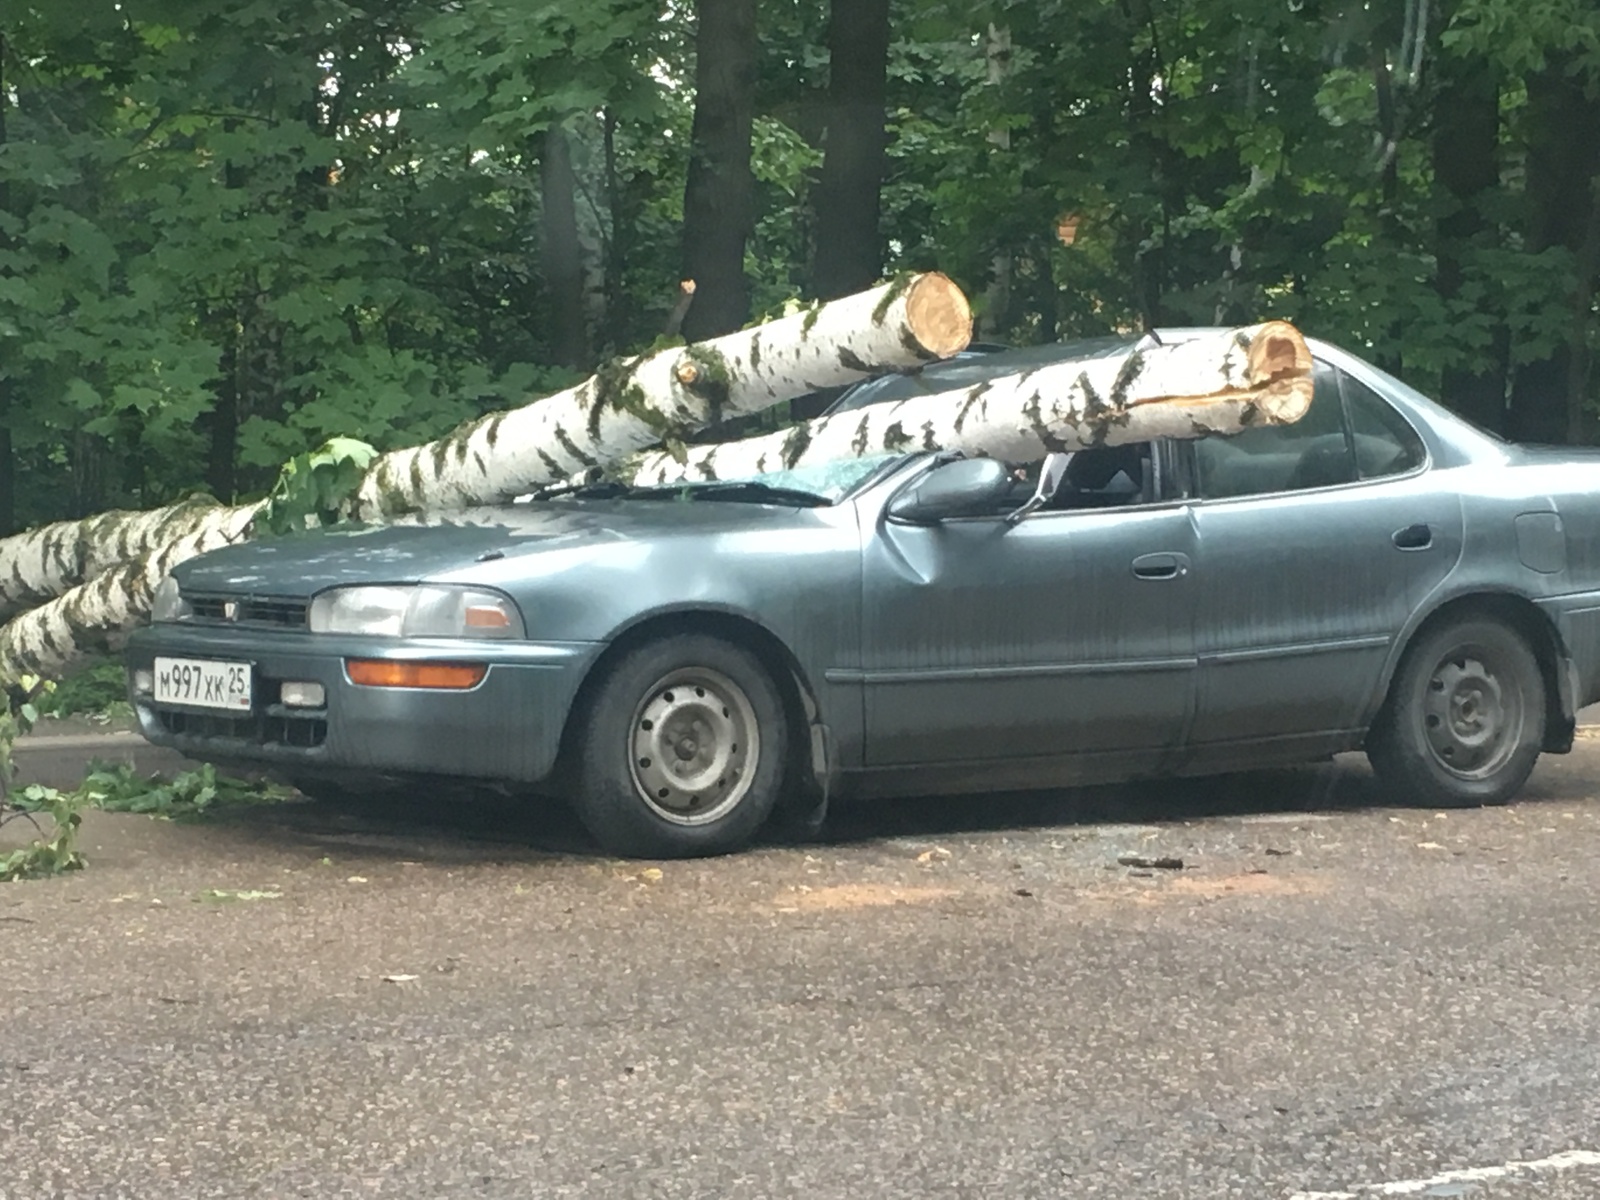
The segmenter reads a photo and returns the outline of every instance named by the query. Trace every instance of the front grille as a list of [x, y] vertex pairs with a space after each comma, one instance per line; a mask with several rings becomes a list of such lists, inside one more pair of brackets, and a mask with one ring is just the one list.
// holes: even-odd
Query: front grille
[[191, 608], [193, 621], [260, 627], [304, 629], [307, 625], [308, 602], [302, 599], [268, 596], [212, 594], [185, 595]]
[[320, 717], [291, 717], [275, 713], [241, 716], [171, 710], [156, 710], [155, 716], [168, 734], [179, 736], [232, 739], [259, 745], [274, 745], [308, 749], [324, 745], [328, 730], [327, 719]]

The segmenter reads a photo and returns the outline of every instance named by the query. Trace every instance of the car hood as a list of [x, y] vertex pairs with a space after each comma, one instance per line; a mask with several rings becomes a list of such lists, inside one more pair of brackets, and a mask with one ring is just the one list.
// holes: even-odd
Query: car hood
[[441, 578], [490, 584], [518, 571], [518, 560], [558, 551], [600, 549], [608, 543], [619, 547], [681, 539], [711, 539], [723, 534], [811, 527], [834, 509], [801, 509], [734, 501], [623, 500], [595, 501], [567, 499], [403, 518], [381, 525], [353, 525], [266, 538], [210, 552], [177, 567], [174, 573], [185, 592], [307, 596], [334, 585], [418, 582]]

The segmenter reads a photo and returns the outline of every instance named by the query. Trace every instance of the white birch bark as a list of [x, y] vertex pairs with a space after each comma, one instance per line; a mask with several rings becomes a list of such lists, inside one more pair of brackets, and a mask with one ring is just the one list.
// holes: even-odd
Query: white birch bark
[[610, 467], [661, 441], [810, 392], [947, 357], [966, 347], [971, 337], [971, 310], [959, 288], [942, 274], [930, 273], [877, 288], [711, 341], [646, 355], [604, 371], [576, 387], [512, 411], [489, 415], [432, 444], [384, 455], [370, 469], [358, 494], [357, 515], [370, 520], [413, 511], [502, 502], [594, 467]]
[[1233, 434], [1258, 425], [1291, 423], [1303, 416], [1312, 398], [1311, 356], [1301, 333], [1285, 322], [1204, 335], [1188, 342], [1134, 349], [1123, 355], [1051, 365], [955, 391], [867, 407], [757, 438], [693, 448], [682, 459], [661, 451], [644, 456], [631, 471], [631, 481], [642, 485], [744, 477], [805, 465], [888, 452], [941, 448], [1010, 461], [1032, 461], [1049, 452], [1151, 440]]
[[83, 656], [118, 647], [122, 636], [145, 621], [156, 584], [177, 564], [204, 552], [249, 539], [259, 505], [213, 508], [184, 533], [135, 558], [101, 571], [90, 580], [0, 626], [0, 687], [27, 673], [56, 679]]
[[208, 497], [198, 497], [177, 504], [144, 512], [112, 511], [78, 521], [56, 522], [0, 541], [0, 621], [44, 602], [114, 566], [142, 557], [152, 550], [196, 531], [219, 509], [216, 501]]
[[[503, 501], [596, 464], [613, 465], [662, 440], [737, 414], [752, 412], [822, 387], [834, 386], [955, 354], [971, 339], [971, 310], [963, 294], [947, 277], [932, 272], [891, 283], [716, 340], [644, 356], [604, 371], [574, 389], [478, 420], [435, 442], [383, 455], [369, 469], [357, 497], [356, 512], [366, 520], [409, 512]], [[141, 513], [114, 512], [76, 522], [62, 522], [0, 540], [0, 621], [48, 601], [116, 566], [130, 562], [204, 529], [225, 509], [206, 499]]]

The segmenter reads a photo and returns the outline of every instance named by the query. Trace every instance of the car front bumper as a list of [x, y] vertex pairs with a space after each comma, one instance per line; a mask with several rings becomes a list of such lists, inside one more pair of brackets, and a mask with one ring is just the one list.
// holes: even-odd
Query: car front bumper
[[[265, 768], [283, 776], [308, 778], [432, 776], [535, 785], [552, 774], [568, 714], [585, 675], [604, 649], [604, 643], [463, 641], [442, 639], [399, 639], [255, 630], [178, 622], [138, 629], [130, 638], [125, 657], [130, 674], [152, 667], [156, 655], [251, 663], [253, 670], [253, 708], [247, 713], [158, 704], [149, 695], [131, 694], [141, 732], [149, 741], [200, 760]], [[483, 663], [489, 669], [477, 687], [456, 691], [355, 685], [344, 669], [346, 658]], [[322, 709], [292, 708], [282, 705], [279, 687], [288, 680], [320, 683], [327, 696]]]

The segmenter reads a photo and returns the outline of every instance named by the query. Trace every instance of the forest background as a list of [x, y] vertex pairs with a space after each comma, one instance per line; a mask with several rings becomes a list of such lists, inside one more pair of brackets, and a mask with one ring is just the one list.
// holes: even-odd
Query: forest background
[[1368, 357], [1481, 424], [1523, 441], [1597, 441], [1600, 250], [1600, 4], [1590, 0], [642, 0], [0, 0], [0, 535], [48, 520], [163, 504], [200, 490], [227, 502], [261, 496], [285, 460], [341, 433], [387, 448], [424, 442], [468, 418], [577, 381], [609, 356], [640, 351], [675, 330], [692, 339], [729, 331], [798, 298], [839, 297], [901, 270], [943, 269], [975, 297], [982, 340], [1015, 344], [1179, 324], [1240, 324], [1277, 316]]

